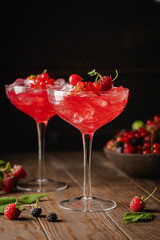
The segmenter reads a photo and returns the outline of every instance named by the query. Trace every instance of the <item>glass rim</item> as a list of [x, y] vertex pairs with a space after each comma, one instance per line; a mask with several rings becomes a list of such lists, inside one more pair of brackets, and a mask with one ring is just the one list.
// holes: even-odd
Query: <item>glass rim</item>
[[[73, 92], [74, 94], [74, 91], [72, 90], [68, 91], [70, 90], [65, 91], [67, 90], [55, 89], [48, 88], [38, 87], [40, 86], [33, 88], [32, 88], [26, 85], [22, 86], [24, 85], [14, 85], [14, 83], [8, 83], [10, 84], [5, 84], [5, 89], [9, 88], [10, 87], [14, 87], [12, 88], [17, 87], [21, 88], [30, 89], [32, 91], [37, 90], [50, 92], [54, 92], [65, 93], [69, 94]], [[115, 92], [116, 91], [111, 90], [110, 92], [110, 90], [106, 91], [81, 91], [76, 93], [75, 95], [82, 93], [94, 93], [99, 94], [97, 93], [104, 94], [113, 94], [113, 93], [117, 94], [123, 92], [127, 92], [125, 93], [129, 92], [129, 89], [125, 87], [122, 87], [124, 88], [120, 90]], [[115, 87], [113, 88], [117, 88], [119, 87]]]
[[[81, 91], [76, 93], [75, 95], [82, 93], [94, 93], [98, 94], [98, 93], [102, 94], [106, 93], [109, 94], [113, 93], [118, 94], [116, 93], [127, 92], [125, 93], [129, 92], [129, 89], [128, 88], [124, 88], [123, 86], [123, 89], [119, 91], [111, 91], [113, 90], [109, 91], [111, 90], [105, 91]], [[71, 90], [71, 91], [60, 90], [56, 89], [47, 89], [48, 92], [53, 92], [68, 93], [73, 93], [75, 92]], [[119, 87], [114, 87], [117, 88]]]

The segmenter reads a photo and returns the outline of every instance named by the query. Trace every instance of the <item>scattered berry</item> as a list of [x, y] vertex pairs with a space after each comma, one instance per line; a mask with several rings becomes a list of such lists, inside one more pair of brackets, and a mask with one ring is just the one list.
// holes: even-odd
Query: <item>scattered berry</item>
[[24, 168], [20, 165], [14, 165], [12, 171], [14, 177], [18, 179], [21, 178], [25, 178], [26, 176], [26, 172]]
[[57, 214], [52, 212], [53, 213], [48, 213], [46, 217], [46, 220], [50, 222], [55, 222], [57, 219]]
[[140, 198], [139, 196], [136, 196], [131, 200], [130, 205], [130, 209], [134, 212], [139, 212], [143, 211], [143, 210], [145, 207], [145, 201], [149, 199], [154, 193], [156, 191], [157, 187], [153, 190], [153, 191], [147, 198], [143, 200], [143, 197]]
[[33, 207], [30, 212], [32, 216], [37, 218], [41, 215], [42, 211], [42, 209], [40, 208]]
[[14, 203], [10, 203], [12, 204], [7, 205], [4, 211], [4, 213], [5, 217], [11, 220], [16, 219], [18, 218], [21, 212]]
[[12, 177], [6, 177], [2, 178], [1, 182], [1, 186], [2, 190], [6, 193], [12, 192], [14, 184], [14, 178]]
[[145, 206], [143, 202], [139, 196], [136, 196], [131, 200], [130, 205], [130, 209], [134, 212], [138, 212], [143, 211], [143, 210]]

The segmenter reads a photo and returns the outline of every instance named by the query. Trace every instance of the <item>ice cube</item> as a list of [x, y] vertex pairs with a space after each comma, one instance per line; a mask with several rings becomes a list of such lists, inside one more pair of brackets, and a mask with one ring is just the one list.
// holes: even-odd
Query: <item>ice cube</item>
[[60, 79], [55, 80], [54, 84], [60, 86], [61, 87], [65, 84], [65, 80], [62, 78], [58, 78]]
[[61, 90], [64, 91], [72, 91], [73, 90], [73, 86], [71, 84], [67, 83], [66, 83], [62, 86]]
[[21, 78], [19, 78], [15, 80], [12, 84], [13, 87], [13, 85], [16, 86], [24, 86], [25, 84], [25, 80]]

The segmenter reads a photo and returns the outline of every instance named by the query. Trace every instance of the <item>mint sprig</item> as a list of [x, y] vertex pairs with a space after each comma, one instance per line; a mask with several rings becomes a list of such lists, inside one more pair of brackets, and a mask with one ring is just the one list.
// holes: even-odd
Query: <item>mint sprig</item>
[[32, 206], [29, 204], [36, 203], [37, 206], [37, 201], [41, 198], [48, 195], [49, 194], [31, 194], [29, 195], [24, 195], [20, 197], [16, 200], [16, 198], [12, 197], [6, 197], [0, 198], [0, 214], [3, 214], [6, 206], [11, 203], [15, 203], [18, 208], [22, 211], [26, 205], [28, 206]]
[[47, 194], [31, 194], [29, 195], [25, 195], [18, 198], [17, 201], [18, 202], [22, 204], [31, 204], [36, 202], [38, 198], [39, 199], [43, 197], [49, 195]]
[[153, 215], [151, 213], [143, 212], [126, 212], [122, 221], [121, 222], [129, 223], [133, 222], [137, 222], [148, 221], [153, 219]]

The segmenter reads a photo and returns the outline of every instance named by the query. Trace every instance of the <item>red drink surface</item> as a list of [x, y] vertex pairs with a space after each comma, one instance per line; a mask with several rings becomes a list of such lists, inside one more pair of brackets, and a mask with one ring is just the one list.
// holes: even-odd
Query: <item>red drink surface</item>
[[118, 87], [111, 90], [112, 91], [105, 92], [101, 91], [100, 94], [93, 92], [83, 92], [83, 91], [72, 96], [71, 94], [61, 91], [50, 92], [50, 98], [51, 102], [55, 105], [55, 109], [58, 115], [65, 120], [77, 128], [83, 133], [92, 133], [99, 128], [107, 123], [111, 121], [115, 118], [122, 112], [126, 105], [128, 98], [128, 90], [122, 87]]
[[36, 122], [44, 122], [48, 120], [56, 114], [51, 104], [48, 99], [47, 91], [46, 89], [36, 88], [38, 89], [28, 88], [30, 87], [26, 88], [21, 86], [15, 86], [17, 87], [8, 88], [6, 89], [8, 97], [12, 104], [17, 108], [30, 116], [36, 120]]

